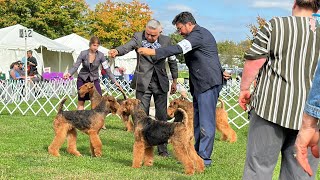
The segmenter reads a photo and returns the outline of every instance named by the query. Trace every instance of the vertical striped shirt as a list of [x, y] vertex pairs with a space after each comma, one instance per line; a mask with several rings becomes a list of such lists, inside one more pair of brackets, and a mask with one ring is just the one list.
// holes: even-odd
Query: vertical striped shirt
[[320, 45], [320, 28], [317, 28], [315, 31], [311, 30], [311, 18], [307, 17], [300, 17], [291, 16], [287, 17], [276, 17], [270, 20], [257, 34], [253, 41], [252, 47], [246, 52], [245, 57], [248, 60], [254, 60], [262, 58], [268, 58], [263, 67], [260, 69], [257, 81], [257, 86], [252, 95], [252, 106], [258, 115], [267, 120], [277, 124], [283, 127], [298, 130], [301, 125], [303, 111], [310, 88], [319, 57]]

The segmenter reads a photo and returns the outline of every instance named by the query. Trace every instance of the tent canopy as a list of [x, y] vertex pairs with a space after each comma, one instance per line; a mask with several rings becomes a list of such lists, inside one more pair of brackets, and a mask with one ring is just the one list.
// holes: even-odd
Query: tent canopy
[[[72, 33], [72, 34], [55, 39], [54, 41], [62, 44], [70, 48], [72, 48], [76, 51], [73, 52], [78, 55], [80, 54], [80, 52], [89, 48], [89, 40], [86, 39], [74, 33]], [[102, 46], [99, 46], [98, 50], [101, 52], [106, 56], [107, 55], [109, 50], [106, 48]]]
[[[86, 39], [74, 33], [54, 40], [55, 41], [71, 48], [75, 49], [75, 50], [72, 55], [75, 63], [81, 51], [85, 50], [89, 48], [89, 40]], [[111, 68], [113, 71], [114, 66], [125, 67], [129, 73], [133, 72], [136, 64], [136, 58], [137, 56], [135, 51], [134, 50], [122, 56], [117, 56], [114, 61], [114, 59], [110, 59], [109, 63], [110, 63]], [[100, 45], [98, 50], [104, 54], [106, 57], [108, 54], [108, 49]], [[81, 68], [77, 69], [80, 70], [80, 69]]]
[[[38, 70], [41, 75], [43, 67], [51, 67], [51, 71], [63, 71], [67, 66], [71, 67], [73, 63], [72, 52], [75, 50], [52, 40], [36, 32], [33, 32], [32, 37], [27, 37], [27, 50], [33, 50], [33, 55], [36, 59], [38, 64]], [[19, 24], [16, 25], [0, 29], [0, 60], [1, 62], [0, 67], [3, 73], [5, 73], [7, 78], [9, 77], [10, 64], [25, 57], [25, 39], [19, 37], [19, 33], [20, 29], [27, 29], [23, 26]]]
[[[0, 35], [1, 33], [0, 40], [0, 48], [6, 47], [4, 48], [8, 49], [24, 49], [25, 45], [25, 39], [19, 37], [19, 30], [22, 29], [27, 29], [27, 28], [19, 24], [15, 25], [0, 29]], [[47, 48], [48, 51], [68, 52], [70, 53], [74, 51], [73, 49], [56, 42], [36, 32], [33, 32], [32, 37], [28, 37], [27, 40], [27, 49], [37, 49], [42, 46]]]

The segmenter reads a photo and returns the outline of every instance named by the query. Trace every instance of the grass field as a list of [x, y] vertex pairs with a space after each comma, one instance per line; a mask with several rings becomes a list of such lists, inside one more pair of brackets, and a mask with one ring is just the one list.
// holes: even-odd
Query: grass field
[[[0, 179], [224, 179], [228, 180], [235, 179], [241, 179], [245, 157], [247, 127], [237, 131], [238, 137], [238, 142], [231, 144], [219, 140], [219, 134], [216, 136], [215, 147], [213, 155], [213, 166], [206, 169], [204, 174], [197, 174], [191, 177], [184, 175], [182, 165], [178, 163], [174, 157], [167, 158], [155, 157], [155, 162], [153, 167], [143, 167], [140, 169], [131, 169], [133, 136], [132, 134], [124, 131], [122, 123], [118, 117], [114, 116], [109, 116], [106, 121], [107, 129], [100, 134], [103, 144], [103, 158], [91, 158], [89, 151], [89, 144], [88, 137], [82, 133], [78, 133], [78, 148], [84, 157], [75, 157], [66, 153], [66, 142], [61, 149], [61, 157], [57, 158], [48, 155], [47, 148], [53, 138], [52, 121], [53, 117], [39, 116], [16, 116], [0, 115], [0, 135], [1, 139], [0, 144]], [[279, 171], [277, 166], [275, 173], [276, 178]], [[169, 144], [170, 153], [172, 154], [172, 148]]]

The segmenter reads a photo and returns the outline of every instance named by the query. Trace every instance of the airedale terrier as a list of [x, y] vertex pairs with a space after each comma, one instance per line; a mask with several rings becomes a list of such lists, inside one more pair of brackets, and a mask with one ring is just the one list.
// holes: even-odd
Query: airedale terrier
[[77, 133], [76, 129], [78, 129], [85, 133], [89, 135], [90, 139], [90, 144], [91, 152], [92, 156], [99, 157], [102, 155], [102, 145], [101, 141], [99, 137], [99, 133], [101, 129], [104, 125], [104, 121], [107, 114], [111, 113], [115, 113], [119, 107], [119, 105], [114, 97], [110, 96], [103, 96], [99, 104], [92, 110], [63, 111], [63, 105], [66, 99], [62, 100], [59, 107], [58, 113], [54, 120], [53, 125], [55, 133], [55, 136], [51, 144], [48, 148], [49, 153], [55, 156], [60, 156], [59, 150], [65, 139], [67, 137], [68, 146], [67, 151], [71, 154], [77, 156], [81, 156], [80, 152], [77, 150], [76, 145]]
[[[79, 88], [79, 95], [82, 99], [88, 92], [89, 94], [89, 95], [91, 103], [91, 109], [94, 109], [101, 101], [101, 97], [103, 97], [99, 94], [94, 85], [95, 84], [91, 82], [87, 82], [89, 83], [86, 83]], [[127, 98], [125, 93], [121, 90], [120, 90], [125, 100]], [[123, 100], [118, 100], [117, 98], [117, 102], [120, 104], [121, 104]], [[102, 129], [106, 129], [105, 124], [102, 128]]]
[[[133, 123], [130, 119], [130, 112], [127, 108], [125, 104], [122, 104], [126, 101], [125, 100], [120, 103], [120, 107], [117, 112], [117, 113], [121, 118], [125, 126], [127, 132], [133, 132], [134, 128], [133, 127]], [[126, 99], [129, 100], [131, 101], [131, 99]]]
[[[217, 99], [221, 102], [221, 107], [217, 107], [216, 110], [216, 125], [217, 129], [222, 135], [221, 140], [226, 141], [228, 141], [232, 143], [237, 141], [237, 137], [236, 133], [230, 126], [228, 122], [228, 114], [225, 109], [224, 104], [224, 103], [221, 99]], [[170, 104], [167, 110], [168, 114], [169, 117], [172, 118], [177, 108], [181, 108], [185, 110], [188, 114], [188, 117], [193, 119], [194, 118], [193, 111], [193, 103], [184, 98], [179, 98], [170, 102]]]
[[[95, 84], [91, 82], [87, 82], [89, 83], [86, 83], [79, 88], [79, 94], [82, 99], [88, 92], [89, 94], [89, 95], [91, 103], [91, 109], [93, 109], [99, 104], [101, 100], [101, 96], [96, 89], [94, 85]], [[124, 101], [127, 97], [126, 95], [121, 89], [120, 91], [124, 97]], [[117, 99], [117, 101], [120, 105], [122, 103], [123, 99]]]
[[125, 111], [126, 115], [131, 115], [133, 120], [134, 128], [134, 135], [135, 141], [133, 147], [133, 161], [132, 168], [140, 168], [144, 159], [144, 166], [152, 166], [154, 158], [153, 150], [153, 146], [170, 142], [173, 146], [174, 152], [178, 160], [183, 164], [186, 174], [190, 175], [194, 174], [195, 171], [199, 172], [203, 172], [205, 168], [203, 159], [199, 157], [194, 148], [194, 141], [193, 143], [194, 136], [192, 131], [193, 127], [193, 123], [184, 110], [180, 109], [176, 110], [176, 121], [172, 123], [161, 121], [155, 120], [147, 116], [146, 114], [140, 106], [140, 101], [137, 99], [129, 99], [123, 102], [122, 106], [125, 106]]

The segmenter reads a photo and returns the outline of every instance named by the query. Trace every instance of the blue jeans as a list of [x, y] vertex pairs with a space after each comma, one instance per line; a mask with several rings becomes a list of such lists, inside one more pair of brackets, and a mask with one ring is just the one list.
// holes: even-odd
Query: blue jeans
[[313, 81], [311, 89], [308, 96], [306, 104], [304, 110], [305, 113], [316, 118], [320, 119], [320, 61], [319, 61], [315, 75]]
[[209, 165], [212, 163], [211, 156], [213, 150], [215, 134], [216, 126], [216, 106], [219, 95], [222, 85], [218, 85], [202, 93], [197, 95], [193, 95], [194, 117], [194, 127], [195, 145], [195, 149], [198, 154], [204, 161], [205, 165]]

